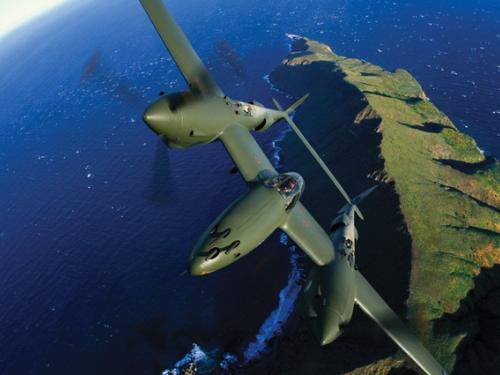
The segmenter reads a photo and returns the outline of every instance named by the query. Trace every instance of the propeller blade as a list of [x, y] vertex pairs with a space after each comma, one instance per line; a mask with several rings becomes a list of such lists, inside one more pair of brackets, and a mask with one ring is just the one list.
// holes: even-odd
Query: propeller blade
[[229, 67], [239, 79], [243, 81], [246, 80], [248, 75], [244, 64], [242, 58], [238, 54], [236, 50], [227, 42], [223, 40], [219, 40], [214, 44], [216, 54], [218, 58], [224, 65]]
[[84, 66], [83, 71], [80, 77], [80, 85], [87, 85], [92, 82], [105, 92], [115, 99], [128, 102], [131, 104], [141, 103], [141, 98], [132, 88], [132, 86], [125, 77], [122, 77], [106, 66], [102, 53], [99, 51], [95, 51], [86, 62]]
[[150, 186], [149, 186], [147, 195], [150, 200], [156, 203], [163, 203], [167, 201], [172, 191], [173, 180], [171, 177], [171, 171], [170, 160], [168, 150], [163, 140], [160, 137], [157, 142], [152, 167], [152, 174]]
[[82, 83], [86, 82], [91, 79], [94, 75], [96, 71], [99, 66], [102, 54], [100, 51], [96, 51], [86, 62], [84, 66], [84, 69], [81, 75], [80, 79], [80, 83]]
[[147, 14], [178, 67], [193, 92], [208, 95], [212, 95], [223, 96], [223, 93], [200, 59], [186, 36], [163, 4], [161, 0], [140, 0], [141, 3]]
[[[340, 183], [336, 178], [331, 171], [323, 161], [319, 155], [311, 145], [302, 133], [295, 123], [290, 117], [289, 114], [305, 101], [309, 94], [301, 98], [288, 109], [284, 111], [280, 104], [273, 98], [273, 101], [278, 110], [282, 112], [284, 120], [285, 119], [314, 158], [344, 198], [349, 204], [353, 204], [351, 199], [347, 193], [343, 188]], [[355, 206], [356, 212], [363, 221], [365, 219], [359, 209]]]

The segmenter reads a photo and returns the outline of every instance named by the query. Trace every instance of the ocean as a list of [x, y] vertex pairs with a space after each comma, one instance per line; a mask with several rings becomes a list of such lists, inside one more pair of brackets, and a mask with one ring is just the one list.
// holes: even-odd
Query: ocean
[[[244, 363], [260, 360], [273, 336], [279, 334], [294, 306], [306, 262], [277, 232], [252, 254], [231, 267], [209, 277], [195, 278], [185, 274], [186, 259], [198, 236], [223, 209], [247, 189], [239, 176], [228, 173], [233, 166], [220, 143], [186, 150], [166, 150], [142, 122], [142, 110], [162, 91], [179, 91], [186, 86], [138, 2], [88, 0], [78, 5], [68, 4], [0, 40], [0, 52], [0, 316], [0, 374], [160, 374], [171, 370], [188, 355], [207, 355], [213, 368], [231, 362]], [[288, 104], [292, 99], [272, 89], [265, 78], [289, 52], [287, 33], [303, 35], [330, 44], [338, 54], [361, 58], [388, 69], [405, 68], [419, 80], [430, 99], [463, 131], [475, 138], [480, 149], [498, 158], [500, 154], [500, 4], [496, 1], [275, 1], [271, 3], [262, 1], [168, 1], [170, 9], [225, 92], [231, 97], [258, 101], [272, 107], [271, 97]], [[267, 153], [280, 165], [279, 139], [287, 134], [284, 123], [257, 137]], [[216, 46], [223, 42], [236, 52], [232, 65]]]

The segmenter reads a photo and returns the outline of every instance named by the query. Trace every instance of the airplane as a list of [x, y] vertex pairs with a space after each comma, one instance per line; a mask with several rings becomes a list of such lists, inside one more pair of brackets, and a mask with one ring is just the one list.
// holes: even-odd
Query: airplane
[[145, 110], [143, 120], [170, 148], [185, 148], [209, 143], [218, 140], [222, 142], [249, 188], [247, 192], [220, 214], [200, 238], [189, 257], [188, 270], [191, 275], [206, 275], [232, 264], [256, 248], [278, 228], [286, 232], [297, 245], [309, 256], [316, 265], [324, 265], [332, 261], [334, 256], [333, 246], [327, 234], [300, 202], [305, 185], [302, 177], [296, 173], [278, 173], [255, 140], [249, 131], [263, 131], [278, 121], [288, 117], [308, 96], [301, 98], [285, 111], [266, 108], [257, 102], [245, 102], [231, 99], [224, 94], [201, 61], [185, 35], [160, 0], [139, 0], [188, 84], [191, 90], [161, 96]]
[[[416, 362], [429, 375], [445, 375], [446, 373], [410, 331], [405, 326], [355, 267], [355, 242], [357, 235], [354, 220], [355, 215], [364, 218], [356, 204], [373, 190], [371, 189], [352, 200], [307, 141], [289, 116], [308, 96], [302, 97], [285, 112], [275, 100], [276, 110], [269, 109], [256, 102], [249, 103], [233, 100], [224, 95], [201, 61], [184, 34], [163, 5], [160, 0], [139, 0], [190, 87], [189, 91], [162, 96], [144, 112], [144, 122], [171, 148], [183, 148], [221, 140], [251, 190], [228, 207], [215, 221], [200, 239], [191, 254], [189, 268], [190, 274], [199, 275], [210, 273], [229, 265], [255, 248], [278, 227], [285, 231], [310, 257], [317, 266], [304, 291], [308, 317], [313, 321], [321, 343], [326, 344], [338, 337], [342, 329], [350, 320], [355, 302]], [[278, 174], [249, 131], [263, 131], [282, 118], [286, 120], [321, 166], [348, 202], [333, 223], [331, 240], [299, 201], [304, 189], [304, 182], [301, 176], [293, 172]]]
[[[309, 324], [314, 334], [321, 345], [326, 345], [337, 339], [341, 334], [344, 328], [351, 320], [355, 304], [359, 306], [370, 318], [374, 320], [395, 343], [428, 375], [447, 375], [444, 370], [410, 330], [409, 330], [358, 270], [355, 261], [355, 250], [358, 233], [355, 224], [355, 216], [363, 217], [357, 205], [378, 187], [376, 185], [352, 199], [348, 195], [330, 170], [304, 136], [290, 117], [286, 116], [286, 120], [346, 200], [347, 204], [338, 211], [338, 215], [332, 222], [330, 226], [330, 236], [336, 255], [333, 261], [324, 266], [316, 266], [311, 270], [301, 297], [302, 303], [302, 314]], [[276, 107], [280, 109], [280, 105], [274, 100]]]

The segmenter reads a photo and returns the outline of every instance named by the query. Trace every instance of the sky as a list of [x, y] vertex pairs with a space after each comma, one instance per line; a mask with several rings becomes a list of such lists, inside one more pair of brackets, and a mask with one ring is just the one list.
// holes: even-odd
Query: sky
[[22, 25], [69, 0], [0, 0], [0, 38]]

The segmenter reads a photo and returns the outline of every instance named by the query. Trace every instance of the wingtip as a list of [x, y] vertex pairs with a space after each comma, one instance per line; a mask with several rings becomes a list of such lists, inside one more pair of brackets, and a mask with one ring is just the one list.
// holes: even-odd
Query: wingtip
[[357, 206], [355, 204], [355, 211], [359, 218], [364, 221], [365, 220], [364, 216]]

